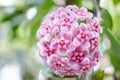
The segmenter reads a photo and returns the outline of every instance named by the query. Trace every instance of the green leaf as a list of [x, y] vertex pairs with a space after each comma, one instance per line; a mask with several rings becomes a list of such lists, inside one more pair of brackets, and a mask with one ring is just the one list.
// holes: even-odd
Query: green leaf
[[113, 2], [115, 5], [119, 3], [120, 3], [120, 0], [113, 0]]
[[94, 79], [92, 80], [103, 80], [104, 78], [104, 71], [98, 70], [99, 71], [95, 72]]
[[33, 77], [32, 73], [26, 71], [23, 76], [23, 80], [34, 80], [34, 75]]
[[[61, 77], [64, 78], [76, 78], [78, 76], [73, 75], [75, 76], [67, 76]], [[60, 78], [61, 78], [60, 76], [53, 73], [51, 73], [53, 77]]]
[[113, 23], [112, 18], [110, 14], [107, 10], [102, 8], [101, 13], [102, 11], [102, 15], [101, 15], [103, 20], [102, 23], [103, 26], [108, 28], [111, 29], [112, 29]]
[[82, 5], [82, 0], [66, 0], [66, 5], [77, 5], [79, 7], [83, 6]]
[[24, 13], [22, 11], [18, 11], [16, 10], [15, 12], [11, 14], [6, 13], [5, 12], [3, 17], [1, 21], [2, 22], [4, 22], [12, 19], [13, 17]]
[[42, 75], [48, 78], [48, 77], [52, 77], [52, 75], [48, 67], [47, 66], [43, 66], [45, 67], [42, 67], [41, 72]]
[[37, 30], [43, 17], [49, 12], [54, 3], [53, 4], [52, 0], [45, 0], [41, 6], [37, 8], [37, 12], [36, 16], [32, 19], [32, 22], [31, 20], [28, 26], [28, 30], [29, 28], [31, 32], [30, 33], [30, 41], [33, 42], [36, 40], [36, 36], [35, 38], [36, 32]]
[[112, 64], [118, 72], [119, 70], [120, 72], [120, 65], [119, 67], [120, 59], [115, 56], [114, 53], [109, 53], [110, 59], [110, 60]]
[[105, 29], [105, 32], [108, 38], [110, 39], [111, 43], [111, 49], [114, 54], [120, 59], [120, 42], [117, 38], [109, 29]]
[[111, 49], [112, 53], [110, 55], [111, 61], [114, 67], [118, 70], [120, 70], [119, 61], [120, 63], [120, 40], [118, 40], [116, 36], [108, 29], [105, 29], [105, 32], [111, 42]]

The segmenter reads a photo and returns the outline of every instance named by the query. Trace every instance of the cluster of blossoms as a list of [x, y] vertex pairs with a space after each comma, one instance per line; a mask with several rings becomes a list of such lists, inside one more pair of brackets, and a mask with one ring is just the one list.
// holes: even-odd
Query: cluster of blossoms
[[78, 75], [82, 73], [89, 72], [93, 66], [94, 67], [97, 64], [101, 55], [100, 51], [98, 47], [99, 35], [100, 34], [102, 30], [99, 24], [99, 22], [97, 18], [92, 16], [94, 15], [93, 14], [87, 11], [87, 9], [83, 7], [82, 8], [78, 8], [78, 7], [73, 5], [73, 6], [70, 5], [64, 8], [63, 7], [59, 8], [56, 12], [54, 12], [50, 15], [46, 16], [44, 20], [42, 22], [39, 29], [38, 28], [37, 35], [38, 43], [39, 53], [41, 57], [49, 67], [50, 67], [51, 71], [60, 76], [67, 76]]

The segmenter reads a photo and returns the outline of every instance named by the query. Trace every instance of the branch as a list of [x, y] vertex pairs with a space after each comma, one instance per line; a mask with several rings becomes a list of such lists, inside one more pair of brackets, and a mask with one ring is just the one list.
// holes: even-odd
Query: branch
[[95, 12], [98, 13], [96, 15], [100, 22], [102, 21], [100, 8], [99, 6], [100, 0], [93, 0], [94, 6], [95, 8]]
[[76, 79], [77, 80], [88, 80], [88, 76], [87, 73], [83, 73], [83, 75], [82, 73], [80, 77], [79, 75]]
[[73, 4], [75, 0], [66, 0], [66, 5], [68, 5]]
[[93, 66], [91, 76], [91, 80], [94, 80], [94, 68]]

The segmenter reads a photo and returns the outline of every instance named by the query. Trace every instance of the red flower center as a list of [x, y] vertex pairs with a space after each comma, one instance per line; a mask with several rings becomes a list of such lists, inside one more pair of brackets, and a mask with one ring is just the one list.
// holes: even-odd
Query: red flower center
[[51, 30], [52, 30], [50, 26], [48, 26], [45, 28], [47, 33], [51, 32]]
[[76, 53], [71, 56], [71, 60], [75, 62], [81, 62], [83, 58], [83, 55], [80, 55], [80, 53]]
[[57, 68], [58, 67], [61, 67], [61, 64], [60, 63], [56, 63]]
[[45, 49], [45, 51], [49, 57], [52, 53], [53, 54], [54, 51], [52, 50], [47, 46]]
[[81, 33], [81, 38], [85, 38], [84, 39], [86, 38], [86, 33]]
[[58, 43], [62, 46], [65, 45], [65, 40], [62, 40]]
[[69, 18], [65, 18], [64, 21], [65, 22], [69, 22], [71, 20]]

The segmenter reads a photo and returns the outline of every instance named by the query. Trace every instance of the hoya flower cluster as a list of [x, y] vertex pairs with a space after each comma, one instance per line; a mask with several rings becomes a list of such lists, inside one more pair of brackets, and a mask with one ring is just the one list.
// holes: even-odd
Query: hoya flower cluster
[[51, 71], [60, 76], [67, 76], [78, 75], [82, 73], [89, 72], [93, 66], [94, 67], [97, 64], [101, 55], [98, 47], [99, 43], [99, 34], [100, 34], [102, 29], [100, 27], [98, 19], [95, 17], [93, 17], [93, 14], [87, 11], [87, 9], [83, 7], [81, 8], [76, 7], [78, 6], [72, 6], [70, 5], [64, 8], [62, 7], [60, 8], [55, 12], [45, 17], [45, 18], [42, 22], [37, 32], [37, 39], [39, 40], [38, 43], [39, 53], [41, 57], [50, 68]]

